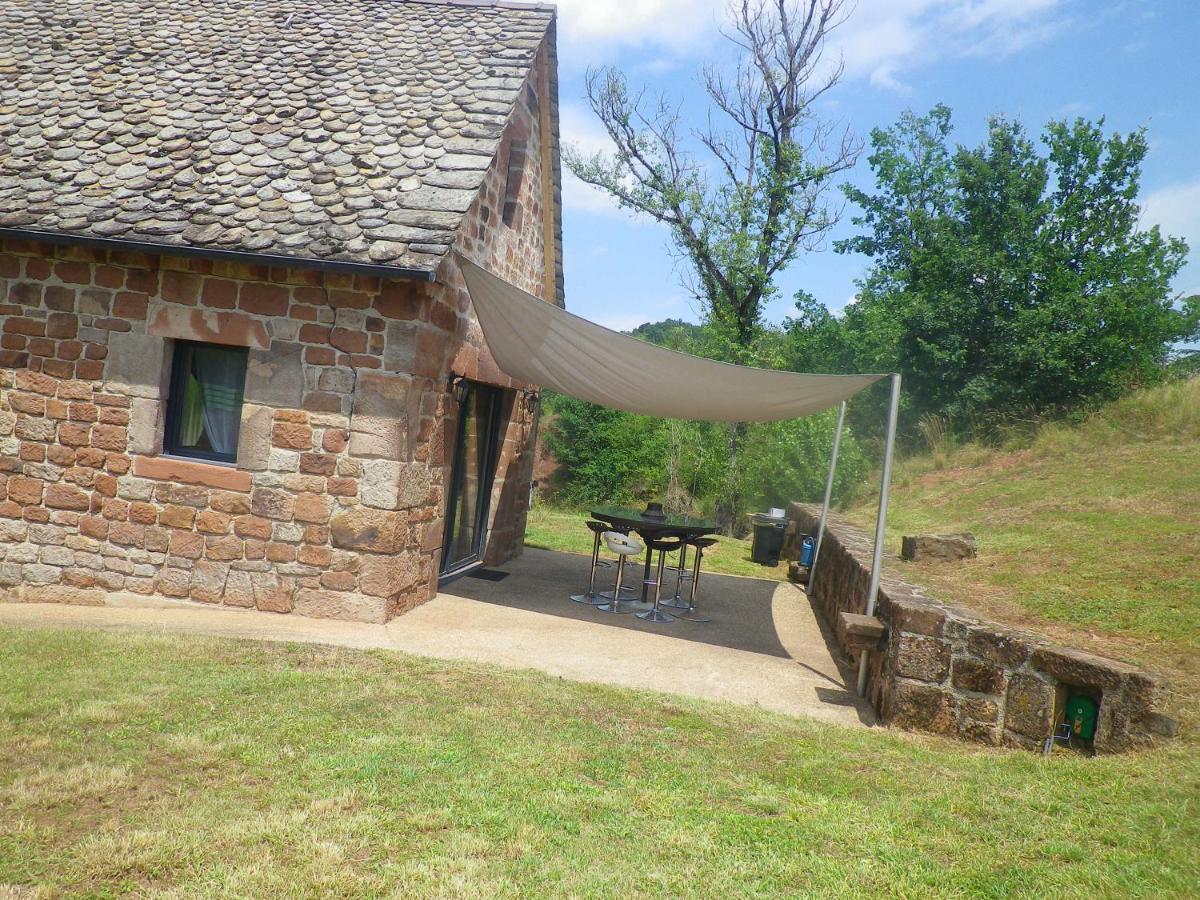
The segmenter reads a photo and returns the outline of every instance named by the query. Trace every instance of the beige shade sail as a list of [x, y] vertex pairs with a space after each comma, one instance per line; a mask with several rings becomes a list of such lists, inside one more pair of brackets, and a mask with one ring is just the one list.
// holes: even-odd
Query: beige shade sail
[[509, 377], [611, 408], [663, 418], [712, 421], [755, 422], [796, 418], [831, 408], [885, 376], [877, 374], [853, 375], [802, 374], [732, 365], [663, 348], [585, 320], [513, 286], [458, 255], [457, 260], [462, 271], [485, 338], [498, 365]]

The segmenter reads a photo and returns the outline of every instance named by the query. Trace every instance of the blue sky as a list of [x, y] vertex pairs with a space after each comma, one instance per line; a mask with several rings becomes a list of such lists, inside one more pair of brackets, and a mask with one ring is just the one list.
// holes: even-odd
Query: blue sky
[[[1200, 79], [1195, 70], [1200, 41], [1200, 4], [1193, 0], [860, 0], [829, 52], [842, 54], [846, 68], [843, 82], [829, 94], [822, 110], [865, 139], [872, 127], [891, 125], [906, 108], [922, 113], [940, 101], [953, 108], [956, 140], [973, 146], [982, 140], [989, 114], [1017, 117], [1034, 133], [1051, 118], [1105, 117], [1108, 130], [1146, 127], [1150, 146], [1143, 177], [1143, 221], [1185, 238], [1194, 249], [1175, 286], [1184, 293], [1200, 293]], [[583, 76], [588, 67], [615, 63], [631, 80], [680, 100], [687, 115], [703, 115], [706, 107], [698, 70], [706, 63], [732, 60], [718, 31], [726, 6], [725, 0], [559, 0], [560, 121], [564, 140], [590, 150], [604, 147], [604, 138], [584, 99]], [[606, 198], [567, 175], [564, 187], [564, 228], [567, 305], [571, 311], [620, 330], [668, 317], [698, 321], [698, 309], [681, 284], [665, 229], [616, 209]], [[855, 296], [854, 280], [866, 269], [866, 258], [836, 254], [829, 248], [801, 256], [780, 279], [780, 295], [767, 312], [775, 322], [791, 313], [793, 293], [803, 287], [836, 312]], [[871, 186], [865, 155], [844, 180]], [[832, 238], [854, 234], [849, 206]]]

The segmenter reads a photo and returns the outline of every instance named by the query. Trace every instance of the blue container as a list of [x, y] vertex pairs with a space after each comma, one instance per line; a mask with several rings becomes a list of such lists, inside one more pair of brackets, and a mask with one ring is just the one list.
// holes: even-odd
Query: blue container
[[802, 566], [811, 567], [813, 558], [815, 551], [815, 538], [809, 534], [803, 537], [801, 548], [801, 556], [800, 561]]

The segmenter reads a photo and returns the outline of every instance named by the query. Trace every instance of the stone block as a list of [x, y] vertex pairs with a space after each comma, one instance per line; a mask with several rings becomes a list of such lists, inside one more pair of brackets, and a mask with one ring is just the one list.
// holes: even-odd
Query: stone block
[[999, 694], [1003, 692], [1005, 684], [1005, 674], [1004, 670], [992, 664], [969, 657], [954, 657], [952, 665], [952, 685], [958, 689], [987, 694]]
[[128, 452], [132, 454], [153, 455], [159, 453], [162, 448], [162, 433], [160, 415], [161, 404], [158, 400], [134, 396], [131, 401], [128, 431]]
[[388, 321], [385, 331], [385, 342], [382, 361], [385, 369], [395, 372], [408, 373], [415, 369], [418, 340], [418, 324], [413, 321]]
[[146, 334], [113, 332], [109, 339], [109, 349], [105, 364], [105, 387], [111, 392], [149, 399], [161, 399], [166, 381], [165, 362], [166, 344], [162, 337]]
[[251, 498], [251, 508], [254, 515], [264, 518], [285, 521], [292, 521], [294, 510], [294, 497], [286, 492], [268, 488], [254, 488]]
[[961, 718], [959, 724], [959, 733], [964, 739], [990, 746], [1000, 746], [1003, 736], [1001, 729], [997, 725], [979, 721], [971, 718]]
[[411, 552], [384, 556], [362, 556], [358, 577], [358, 588], [365, 595], [389, 598], [415, 585], [421, 574], [419, 553]]
[[15, 598], [21, 602], [36, 603], [49, 603], [69, 605], [101, 606], [106, 604], [106, 595], [104, 591], [79, 586], [63, 584], [29, 584], [23, 586]]
[[224, 593], [222, 600], [225, 605], [243, 608], [254, 608], [253, 586], [251, 580], [251, 573], [237, 570], [230, 570], [227, 575]]
[[1005, 666], [1020, 666], [1029, 656], [1031, 648], [1024, 637], [1001, 627], [989, 625], [968, 630], [967, 648], [970, 653], [985, 660]]
[[304, 392], [303, 344], [275, 340], [269, 349], [252, 349], [248, 355], [245, 391], [245, 402], [273, 408], [299, 409], [302, 405]]
[[940, 640], [926, 637], [907, 635], [901, 635], [893, 642], [895, 648], [894, 665], [896, 674], [900, 676], [930, 682], [940, 682], [944, 680], [950, 669], [950, 647]]
[[322, 524], [328, 520], [331, 504], [329, 498], [322, 494], [314, 493], [302, 493], [297, 496], [294, 505], [294, 519], [299, 522]]
[[273, 573], [257, 573], [251, 573], [255, 607], [261, 611], [284, 613], [292, 611], [295, 588], [294, 584], [289, 578], [278, 576]]
[[896, 682], [889, 687], [885, 712], [885, 718], [889, 724], [902, 728], [927, 731], [942, 734], [955, 734], [958, 726], [958, 699], [949, 692], [930, 685], [915, 685], [903, 682]]
[[302, 589], [296, 592], [294, 603], [294, 612], [307, 616], [382, 624], [388, 620], [388, 600], [381, 597], [372, 597], [354, 593], [307, 589]]
[[349, 447], [351, 455], [362, 458], [377, 458], [398, 461], [408, 458], [407, 445], [411, 383], [410, 377], [383, 373], [362, 371], [359, 375], [358, 384], [353, 401]]
[[1007, 694], [1005, 718], [1005, 728], [1040, 741], [1050, 735], [1053, 722], [1055, 699], [1055, 688], [1050, 683], [1024, 673], [1017, 673], [1010, 678]]
[[960, 713], [963, 718], [989, 724], [997, 724], [999, 717], [999, 707], [996, 701], [986, 698], [963, 697], [959, 699]]
[[388, 554], [403, 550], [407, 541], [407, 514], [378, 510], [365, 507], [355, 507], [334, 515], [330, 522], [331, 542], [338, 548]]
[[941, 637], [947, 615], [943, 610], [931, 604], [896, 599], [889, 596], [881, 595], [880, 606], [885, 618], [889, 618], [894, 631]]
[[225, 591], [226, 577], [229, 571], [228, 567], [225, 563], [201, 560], [193, 566], [190, 587], [190, 598], [199, 602], [212, 603], [221, 603]]
[[1034, 651], [1031, 662], [1032, 667], [1070, 685], [1111, 689], [1118, 687], [1124, 676], [1137, 672], [1136, 668], [1123, 663], [1097, 656], [1085, 651], [1059, 647], [1041, 647]]
[[360, 487], [362, 502], [367, 506], [388, 510], [398, 509], [399, 489], [401, 477], [404, 467], [401, 463], [385, 459], [369, 459], [363, 461]]
[[248, 472], [226, 466], [167, 457], [154, 457], [136, 456], [133, 463], [133, 471], [138, 477], [173, 483], [168, 485], [161, 485], [160, 499], [190, 505], [205, 505], [208, 496], [202, 492], [193, 500], [178, 499], [189, 491], [180, 485], [193, 485], [245, 492], [250, 490], [251, 480]]
[[974, 558], [978, 555], [974, 534], [960, 533], [958, 534], [927, 534], [903, 536], [902, 541], [901, 558], [907, 561], [950, 561]]
[[263, 350], [270, 348], [270, 338], [263, 323], [243, 313], [155, 304], [150, 311], [147, 332], [160, 338], [178, 339]]
[[51, 584], [58, 582], [63, 571], [57, 567], [36, 563], [32, 563], [22, 566], [22, 581], [28, 585]]
[[408, 509], [424, 506], [428, 504], [433, 486], [433, 473], [426, 464], [417, 462], [404, 465], [399, 480], [397, 504], [400, 509]]
[[842, 611], [838, 617], [838, 630], [842, 637], [843, 644], [850, 650], [875, 649], [882, 645], [887, 633], [886, 625], [876, 617]]

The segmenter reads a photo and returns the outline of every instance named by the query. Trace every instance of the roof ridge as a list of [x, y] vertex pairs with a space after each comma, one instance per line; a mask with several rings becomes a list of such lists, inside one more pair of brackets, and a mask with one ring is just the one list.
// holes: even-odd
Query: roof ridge
[[426, 5], [440, 5], [464, 7], [483, 8], [491, 7], [524, 11], [547, 12], [557, 15], [557, 4], [540, 2], [536, 0], [399, 0], [399, 2], [418, 3]]

